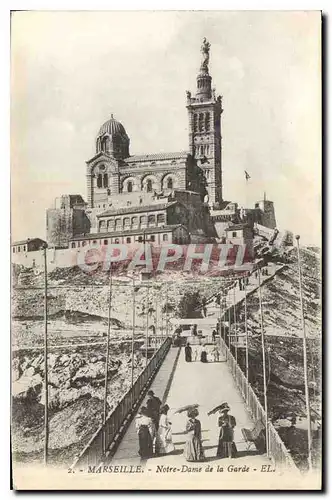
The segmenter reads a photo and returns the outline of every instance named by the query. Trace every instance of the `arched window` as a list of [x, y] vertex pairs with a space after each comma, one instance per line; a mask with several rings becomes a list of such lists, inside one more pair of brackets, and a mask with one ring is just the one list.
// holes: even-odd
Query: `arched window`
[[137, 228], [138, 226], [138, 218], [137, 216], [133, 216], [131, 222], [133, 228]]
[[117, 231], [122, 229], [122, 220], [119, 218], [118, 217], [115, 221], [115, 230]]
[[103, 176], [103, 187], [106, 188], [108, 187], [108, 175], [106, 172]]
[[120, 243], [119, 238], [115, 238], [114, 241], [115, 244], [119, 244]]
[[128, 244], [129, 243], [130, 245], [131, 241], [131, 238], [129, 237], [126, 238], [126, 243]]
[[150, 179], [148, 179], [146, 184], [146, 188], [147, 192], [152, 192], [152, 180]]
[[210, 113], [206, 113], [205, 118], [205, 130], [208, 131], [210, 130]]
[[163, 234], [163, 241], [168, 241], [168, 234]]
[[199, 114], [199, 118], [198, 127], [200, 132], [203, 131], [203, 123], [204, 117], [203, 113], [201, 113]]
[[102, 151], [107, 152], [109, 151], [110, 147], [110, 141], [109, 137], [104, 137], [102, 140]]
[[194, 118], [193, 123], [193, 127], [195, 132], [197, 132], [197, 126], [198, 118], [197, 114], [194, 114], [193, 117]]
[[102, 220], [101, 222], [100, 220], [99, 227], [99, 231], [101, 232], [105, 231], [106, 227], [106, 221]]
[[124, 226], [127, 230], [130, 226], [130, 219], [129, 217], [125, 217], [124, 220]]
[[162, 214], [158, 214], [157, 217], [157, 223], [158, 225], [164, 223], [165, 223], [165, 214], [161, 213]]
[[108, 230], [114, 230], [114, 227], [115, 223], [114, 219], [110, 219], [109, 221], [108, 219], [107, 226]]
[[132, 181], [128, 181], [127, 186], [127, 192], [130, 193], [133, 191], [133, 185]]
[[148, 217], [148, 225], [150, 226], [154, 226], [155, 224], [155, 216], [154, 214], [150, 214]]
[[173, 189], [173, 182], [172, 178], [168, 178], [167, 183], [167, 188], [169, 189]]
[[97, 188], [101, 188], [102, 186], [102, 175], [100, 174], [98, 174], [97, 179]]
[[146, 225], [147, 223], [147, 219], [145, 215], [141, 216], [140, 217], [140, 225]]

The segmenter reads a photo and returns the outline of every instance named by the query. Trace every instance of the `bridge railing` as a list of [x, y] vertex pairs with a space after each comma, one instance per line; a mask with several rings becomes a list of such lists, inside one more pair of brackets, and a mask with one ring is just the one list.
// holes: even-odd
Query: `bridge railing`
[[[266, 418], [265, 411], [240, 367], [233, 356], [229, 348], [221, 337], [220, 342], [221, 348], [236, 384], [246, 402], [247, 407], [251, 414], [253, 419], [255, 422], [260, 421], [264, 423]], [[278, 468], [284, 467], [298, 473], [299, 471], [286, 447], [272, 423], [268, 422], [268, 430], [269, 450], [271, 457]]]
[[91, 439], [84, 449], [74, 462], [71, 468], [86, 468], [90, 465], [92, 466], [97, 465], [101, 462], [105, 454], [105, 450], [109, 449], [124, 428], [127, 419], [129, 419], [139, 404], [141, 399], [155, 374], [159, 368], [171, 346], [171, 339], [167, 338], [151, 358], [136, 380], [133, 385], [107, 417], [105, 425], [101, 425]]

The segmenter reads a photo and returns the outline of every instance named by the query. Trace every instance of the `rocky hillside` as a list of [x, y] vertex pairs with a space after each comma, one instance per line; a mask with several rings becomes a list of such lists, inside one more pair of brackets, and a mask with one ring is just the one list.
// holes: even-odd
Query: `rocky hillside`
[[[49, 387], [50, 433], [49, 442], [51, 461], [70, 465], [75, 457], [84, 447], [102, 422], [105, 370], [105, 348], [102, 346], [91, 349], [77, 348], [58, 351], [49, 354]], [[42, 390], [42, 383], [44, 375], [44, 359], [43, 354], [31, 351], [21, 351], [15, 353], [12, 363], [12, 439], [14, 461], [41, 461], [43, 452], [44, 394]], [[109, 383], [108, 412], [113, 408], [129, 388], [131, 363], [129, 344], [123, 343], [112, 347], [109, 362]], [[135, 377], [142, 370], [144, 362], [140, 354], [135, 354]]]
[[[262, 288], [262, 296], [266, 354], [269, 416], [283, 435], [285, 435], [284, 420], [295, 417], [299, 426], [306, 427], [306, 422], [302, 423], [306, 417], [304, 392], [303, 349], [303, 339], [297, 267], [294, 253], [289, 256], [289, 265], [271, 281]], [[321, 413], [321, 294], [319, 253], [311, 251], [301, 251], [303, 279], [305, 323], [308, 338], [307, 345], [311, 415], [319, 421]], [[249, 296], [247, 301], [248, 315], [250, 380], [256, 392], [263, 403], [262, 350], [261, 344], [258, 293]], [[295, 458], [301, 466], [305, 466], [306, 460], [305, 430], [297, 428], [297, 432], [303, 432], [302, 440], [303, 446], [299, 446], [298, 440], [295, 440], [296, 448]], [[240, 320], [239, 329], [244, 333], [244, 308], [243, 303], [238, 311]], [[239, 358], [242, 367], [245, 371], [245, 356], [244, 349], [240, 349]]]
[[[87, 275], [78, 267], [59, 269], [49, 273], [49, 284], [48, 295], [49, 301], [48, 310], [50, 318], [77, 312], [100, 318], [107, 318], [108, 314], [109, 292], [109, 276], [104, 272]], [[160, 321], [161, 314], [167, 302], [170, 316], [174, 313], [181, 297], [189, 290], [199, 289], [201, 296], [209, 296], [220, 287], [218, 280], [212, 282], [203, 278], [199, 284], [185, 284], [185, 276], [182, 280], [170, 281], [166, 283], [156, 282], [156, 289], [147, 288], [145, 283], [137, 283], [135, 295], [136, 307], [136, 323], [138, 327], [144, 327], [146, 319], [145, 315], [147, 300], [149, 301], [149, 307], [152, 325], [155, 321], [155, 310]], [[44, 312], [43, 272], [18, 266], [13, 266], [13, 273], [12, 308], [12, 318], [17, 319], [42, 319]], [[120, 280], [113, 280], [111, 317], [114, 323], [129, 329], [132, 324], [132, 287]]]

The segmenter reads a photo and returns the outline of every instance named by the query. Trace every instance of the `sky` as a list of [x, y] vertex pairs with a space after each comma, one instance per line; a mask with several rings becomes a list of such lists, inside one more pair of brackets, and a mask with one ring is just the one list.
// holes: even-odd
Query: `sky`
[[[217, 94], [223, 95], [222, 135], [223, 189], [224, 198], [250, 207], [266, 193], [267, 198], [274, 201], [278, 228], [290, 230], [301, 235], [303, 244], [319, 245], [321, 240], [321, 109], [320, 12], [253, 11], [223, 12], [214, 11], [62, 12], [16, 12], [12, 15], [11, 62], [11, 219], [13, 240], [46, 236], [46, 210], [60, 194], [82, 194], [86, 200], [86, 163], [95, 153], [95, 138], [101, 125], [113, 114], [124, 126], [130, 138], [130, 154], [179, 151], [188, 150], [188, 120], [186, 106], [186, 90], [195, 91], [196, 77], [201, 60], [200, 47], [204, 36], [211, 43], [210, 71]], [[251, 175], [250, 182], [245, 181], [245, 170]]]

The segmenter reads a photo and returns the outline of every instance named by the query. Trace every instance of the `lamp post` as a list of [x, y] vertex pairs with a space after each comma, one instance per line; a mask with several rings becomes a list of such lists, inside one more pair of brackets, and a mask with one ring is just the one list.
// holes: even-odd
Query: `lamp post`
[[228, 313], [228, 341], [230, 353], [232, 354], [232, 353], [231, 344], [232, 346], [231, 339], [231, 307], [231, 303], [229, 304]]
[[[133, 302], [132, 326], [132, 335], [131, 356], [131, 389], [133, 388], [134, 382], [134, 348], [135, 328], [136, 315], [135, 312], [136, 307], [135, 298], [135, 281], [133, 276], [132, 280], [133, 290], [133, 294], [132, 298]], [[131, 393], [131, 401], [133, 407], [133, 390]]]
[[158, 286], [156, 283], [155, 288], [156, 288], [155, 301], [155, 350], [160, 346], [156, 343], [159, 342], [161, 346], [162, 342], [162, 337], [158, 336], [158, 305], [160, 298], [160, 296], [159, 295], [162, 289], [162, 285]]
[[163, 308], [161, 304], [161, 321], [160, 319], [161, 327], [161, 336], [163, 339], [163, 332], [164, 334], [163, 329]]
[[222, 313], [222, 293], [220, 289], [219, 298], [219, 332], [220, 340], [219, 339], [220, 347], [221, 349], [222, 343], [221, 338], [222, 340], [222, 333], [221, 335], [222, 329], [221, 330]]
[[247, 395], [247, 403], [249, 399], [249, 355], [248, 338], [247, 317], [247, 302], [246, 281], [246, 277], [243, 281], [244, 291], [244, 306], [245, 322], [245, 326], [246, 346], [246, 368], [247, 388], [247, 392], [246, 397]]
[[48, 308], [47, 293], [48, 289], [47, 272], [47, 245], [43, 246], [44, 260], [44, 401], [44, 456], [44, 465], [47, 466], [48, 462], [48, 455], [49, 433], [48, 405], [48, 343]]
[[148, 362], [148, 349], [149, 331], [149, 285], [147, 282], [146, 306], [146, 348], [145, 352], [146, 360], [146, 366]]
[[108, 375], [109, 363], [110, 343], [111, 321], [112, 294], [112, 272], [110, 267], [109, 297], [108, 304], [108, 315], [107, 338], [107, 347], [106, 351], [105, 370], [105, 376], [104, 399], [103, 423], [104, 429], [104, 438], [103, 442], [104, 454], [106, 451], [106, 432], [105, 427], [107, 416], [107, 397]]
[[308, 377], [307, 354], [307, 340], [306, 335], [305, 320], [303, 298], [302, 277], [302, 273], [300, 259], [300, 251], [299, 244], [300, 236], [296, 234], [297, 248], [298, 272], [299, 285], [300, 299], [301, 317], [301, 321], [303, 334], [303, 349], [304, 371], [305, 394], [306, 406], [307, 419], [308, 423], [307, 425], [308, 443], [308, 462], [309, 470], [312, 471], [312, 450], [311, 427], [310, 400], [309, 395]]
[[259, 304], [260, 317], [261, 337], [262, 352], [263, 362], [263, 378], [264, 400], [265, 417], [266, 437], [266, 447], [267, 457], [269, 457], [269, 444], [268, 421], [268, 416], [267, 395], [266, 372], [265, 344], [264, 334], [263, 317], [262, 303], [261, 290], [261, 271], [259, 267], [258, 272], [258, 282]]
[[165, 324], [166, 340], [168, 337], [168, 287], [166, 282], [166, 307], [165, 316], [166, 326]]
[[235, 295], [236, 281], [233, 290], [233, 304], [234, 322], [234, 331], [235, 349], [235, 355], [236, 363], [238, 363], [238, 358], [237, 339], [237, 331], [236, 312], [236, 293]]

